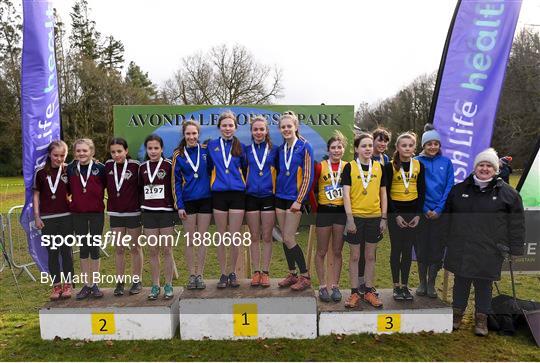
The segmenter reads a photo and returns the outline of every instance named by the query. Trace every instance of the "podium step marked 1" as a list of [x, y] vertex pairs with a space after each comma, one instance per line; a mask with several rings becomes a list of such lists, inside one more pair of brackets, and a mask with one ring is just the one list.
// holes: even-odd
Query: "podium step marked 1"
[[323, 303], [318, 300], [319, 318], [319, 335], [371, 333], [375, 334], [396, 333], [415, 333], [423, 331], [432, 331], [436, 333], [452, 333], [452, 308], [440, 300], [427, 297], [414, 296], [414, 301], [397, 301], [393, 300], [391, 289], [380, 289], [379, 293], [383, 304], [383, 309], [376, 309], [364, 302], [360, 305], [363, 310], [346, 309], [343, 302], [350, 296], [350, 291], [343, 291], [343, 301], [339, 303]]
[[129, 296], [126, 290], [126, 295], [119, 297], [114, 297], [112, 288], [103, 288], [104, 297], [99, 299], [89, 299], [78, 301], [74, 298], [47, 303], [39, 312], [41, 337], [45, 340], [52, 340], [57, 336], [61, 338], [99, 340], [136, 340], [169, 339], [174, 338], [178, 325], [179, 297], [183, 288], [175, 288], [175, 296], [170, 300], [163, 300], [162, 295], [155, 301], [148, 301], [147, 297], [151, 288], [145, 288], [137, 295]]
[[301, 292], [295, 292], [288, 289], [280, 289], [277, 285], [278, 279], [271, 279], [271, 287], [265, 288], [260, 287], [254, 288], [249, 285], [250, 280], [240, 280], [241, 286], [235, 289], [229, 288], [220, 290], [216, 288], [217, 280], [207, 280], [207, 288], [203, 290], [184, 290], [180, 297], [180, 338], [185, 340], [220, 339], [291, 338], [296, 339], [313, 339], [317, 337], [317, 305], [313, 290], [308, 290]]

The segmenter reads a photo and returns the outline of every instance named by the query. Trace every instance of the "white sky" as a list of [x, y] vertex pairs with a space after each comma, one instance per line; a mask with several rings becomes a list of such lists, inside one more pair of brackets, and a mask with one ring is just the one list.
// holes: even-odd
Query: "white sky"
[[[348, 104], [357, 106], [361, 101], [374, 102], [392, 95], [419, 75], [437, 70], [449, 25], [457, 0], [359, 0], [355, 1], [285, 0], [262, 1], [246, 0], [194, 0], [190, 1], [140, 0], [89, 0], [91, 18], [96, 21], [97, 29], [104, 35], [112, 35], [124, 43], [126, 64], [133, 59], [159, 87], [179, 67], [181, 58], [223, 43], [243, 45], [251, 51], [255, 59], [266, 64], [280, 66], [283, 72], [284, 97], [277, 102], [283, 104]], [[540, 0], [523, 0], [518, 29], [525, 24], [540, 24]], [[63, 21], [69, 23], [69, 14], [73, 1], [53, 0]]]

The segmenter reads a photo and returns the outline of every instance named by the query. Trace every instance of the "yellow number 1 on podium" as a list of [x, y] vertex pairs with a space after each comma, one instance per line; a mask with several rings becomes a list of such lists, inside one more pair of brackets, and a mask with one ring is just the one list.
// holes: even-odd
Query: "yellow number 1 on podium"
[[258, 313], [257, 304], [233, 304], [233, 318], [234, 336], [258, 336]]

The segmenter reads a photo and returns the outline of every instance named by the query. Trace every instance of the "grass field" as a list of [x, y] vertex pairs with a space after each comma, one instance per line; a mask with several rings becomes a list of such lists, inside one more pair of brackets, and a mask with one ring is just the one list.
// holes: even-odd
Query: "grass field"
[[[199, 361], [217, 360], [260, 361], [290, 360], [375, 361], [535, 361], [540, 360], [539, 351], [526, 333], [521, 332], [513, 337], [503, 337], [492, 333], [486, 338], [475, 337], [472, 332], [473, 322], [471, 309], [467, 314], [464, 328], [451, 334], [397, 334], [389, 336], [361, 335], [321, 337], [314, 340], [296, 340], [274, 339], [250, 341], [212, 341], [190, 342], [177, 339], [158, 341], [124, 341], [92, 342], [65, 340], [41, 341], [39, 330], [38, 309], [48, 301], [49, 287], [31, 281], [26, 274], [19, 274], [18, 280], [23, 292], [23, 301], [19, 299], [13, 277], [7, 268], [0, 273], [0, 360], [57, 361], [143, 361], [147, 360], [168, 361], [172, 360]], [[22, 179], [0, 178], [0, 190], [3, 194], [0, 211], [3, 215], [13, 205], [23, 203], [23, 187], [3, 187], [8, 184], [22, 184]], [[389, 242], [386, 236], [380, 244], [377, 263], [377, 287], [391, 287], [390, 270], [388, 264]], [[517, 279], [517, 294], [523, 298], [540, 300], [539, 280], [537, 276], [519, 275]], [[287, 273], [281, 245], [275, 243], [270, 274], [277, 277]], [[175, 258], [181, 278], [173, 283], [178, 286], [185, 283], [186, 273], [182, 248], [175, 249]], [[218, 274], [215, 250], [210, 249], [207, 259], [206, 278], [216, 278]], [[102, 273], [114, 273], [113, 258], [102, 258]], [[503, 277], [500, 287], [505, 293], [511, 291], [508, 277]], [[307, 229], [303, 227], [299, 236], [300, 243], [305, 249], [307, 238]], [[16, 257], [22, 262], [26, 257], [24, 241], [21, 248], [16, 250]], [[416, 266], [412, 266], [411, 286], [417, 286]], [[143, 281], [149, 281], [149, 263], [145, 261]], [[347, 287], [347, 269], [343, 268], [341, 286]], [[344, 261], [348, 261], [348, 247], [343, 250]], [[75, 257], [75, 269], [79, 272], [78, 257]], [[437, 287], [442, 290], [442, 278]], [[31, 271], [37, 276], [37, 268]], [[314, 285], [319, 284], [314, 276]], [[517, 184], [517, 176], [512, 182]]]

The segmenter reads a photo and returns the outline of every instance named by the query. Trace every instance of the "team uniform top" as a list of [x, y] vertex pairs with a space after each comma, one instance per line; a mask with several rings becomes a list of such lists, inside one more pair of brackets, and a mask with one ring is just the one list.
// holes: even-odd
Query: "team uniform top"
[[384, 154], [379, 154], [378, 156], [372, 155], [372, 159], [373, 161], [377, 161], [382, 165], [383, 169], [387, 163], [388, 164], [390, 162], [390, 158], [386, 154], [382, 153]]
[[[318, 205], [329, 205], [342, 206], [344, 205], [343, 198], [343, 194], [342, 175], [344, 167], [348, 164], [344, 161], [342, 161], [340, 175], [338, 181], [338, 172], [340, 163], [333, 163], [328, 160], [324, 160], [319, 163], [315, 163], [315, 169], [313, 185], [313, 190], [316, 191]], [[332, 185], [332, 179], [330, 173], [332, 173], [336, 186]]]
[[69, 215], [70, 209], [69, 210], [68, 189], [67, 167], [63, 165], [57, 188], [54, 194], [52, 192], [47, 177], [49, 176], [51, 184], [55, 184], [57, 174], [59, 169], [51, 167], [50, 174], [48, 174], [43, 166], [35, 170], [33, 185], [33, 190], [39, 191], [39, 207], [41, 219], [44, 219]]
[[[75, 213], [102, 213], [104, 210], [104, 192], [106, 185], [106, 178], [105, 167], [101, 162], [93, 161], [88, 179], [86, 177], [90, 164], [86, 165], [80, 165], [80, 174], [77, 167], [78, 161], [74, 159], [67, 167], [68, 185], [72, 196], [72, 200], [70, 206], [70, 210]], [[86, 187], [81, 183], [81, 177], [87, 182]]]
[[242, 154], [239, 156], [235, 156], [231, 154], [231, 159], [228, 168], [225, 167], [222, 153], [220, 140], [223, 140], [225, 151], [227, 158], [232, 147], [232, 140], [227, 140], [220, 138], [209, 141], [207, 147], [210, 158], [209, 160], [211, 173], [210, 182], [211, 191], [217, 192], [228, 191], [240, 191], [244, 192], [246, 188], [246, 182], [242, 171], [247, 167], [245, 157], [245, 146], [240, 143], [242, 150]]
[[447, 198], [454, 184], [454, 172], [452, 163], [450, 159], [442, 155], [437, 155], [433, 157], [429, 157], [422, 153], [415, 158], [421, 162], [425, 169], [425, 179], [426, 189], [425, 200], [423, 208], [423, 212], [426, 213], [431, 210], [440, 215], [445, 208]]
[[356, 161], [350, 161], [344, 168], [342, 178], [342, 184], [350, 186], [351, 209], [354, 217], [371, 218], [381, 217], [382, 214], [380, 196], [380, 188], [387, 185], [385, 170], [378, 161], [372, 161], [372, 175], [365, 189], [363, 183], [361, 174], [362, 172], [365, 180], [367, 180], [369, 172], [369, 165], [361, 164], [361, 169]]
[[140, 163], [136, 160], [126, 159], [127, 165], [125, 175], [119, 191], [117, 191], [114, 170], [116, 166], [117, 177], [121, 179], [124, 164], [115, 164], [114, 160], [108, 160], [105, 164], [105, 169], [107, 180], [107, 191], [108, 195], [107, 204], [107, 210], [109, 215], [114, 216], [135, 216], [140, 214], [139, 185], [139, 171]]
[[[313, 154], [313, 150], [310, 144], [304, 138], [298, 138], [293, 150], [292, 158], [290, 155], [291, 151], [289, 147], [285, 156], [284, 152], [285, 141], [279, 148], [278, 153], [278, 173], [276, 185], [276, 197], [287, 200], [291, 200], [300, 203], [305, 202], [309, 196], [309, 191], [313, 181], [313, 171], [314, 167]], [[286, 169], [285, 160], [286, 156], [291, 158], [289, 170]]]
[[277, 162], [278, 147], [274, 145], [268, 150], [266, 159], [264, 163], [262, 171], [260, 171], [252, 149], [254, 148], [259, 162], [263, 162], [263, 157], [268, 143], [264, 141], [260, 143], [251, 145], [245, 148], [247, 163], [247, 186], [246, 193], [257, 198], [263, 198], [275, 195], [277, 168], [276, 170]]
[[[139, 168], [139, 185], [142, 190], [142, 196], [141, 209], [149, 211], [173, 211], [174, 202], [173, 201], [171, 181], [173, 172], [172, 163], [169, 159], [163, 159], [159, 169], [156, 171], [159, 161], [152, 162], [148, 160], [142, 163]], [[150, 169], [150, 173], [155, 176], [154, 180], [150, 182], [151, 177], [148, 172], [148, 168]]]
[[[395, 170], [393, 163], [389, 163], [385, 165], [385, 171], [387, 175], [387, 184], [390, 186], [387, 188], [388, 200], [388, 208], [390, 213], [398, 213], [402, 212], [411, 213], [422, 214], [425, 196], [425, 189], [424, 166], [415, 158], [410, 161], [401, 163], [406, 178], [409, 182], [408, 188], [405, 185], [400, 170]], [[409, 177], [409, 171], [412, 166], [412, 175]]]
[[[210, 188], [209, 167], [209, 159], [207, 145], [200, 145], [200, 149], [197, 147], [184, 147], [184, 155], [180, 155], [180, 150], [174, 150], [172, 165], [174, 172], [172, 175], [172, 183], [174, 204], [177, 209], [185, 209], [184, 201], [190, 201], [208, 198], [211, 196]], [[194, 166], [197, 166], [197, 160], [198, 148], [200, 151], [199, 164], [196, 174], [187, 160], [186, 153], [188, 154]]]

